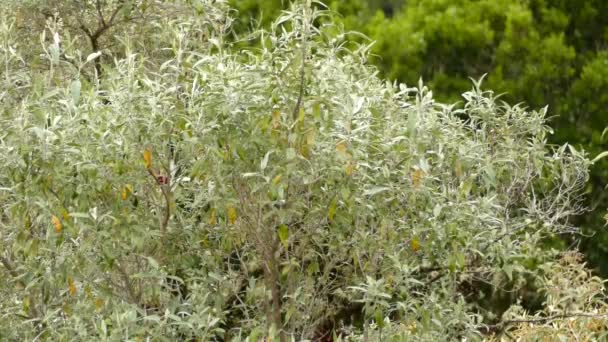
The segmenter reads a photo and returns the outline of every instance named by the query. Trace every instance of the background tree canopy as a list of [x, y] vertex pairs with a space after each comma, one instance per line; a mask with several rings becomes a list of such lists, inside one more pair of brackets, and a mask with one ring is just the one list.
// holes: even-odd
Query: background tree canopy
[[[420, 35], [410, 54], [419, 56], [420, 73], [445, 94], [438, 100], [422, 81], [407, 84], [383, 80], [373, 65], [369, 47], [353, 32], [344, 32], [336, 16], [315, 1], [299, 1], [280, 12], [282, 2], [240, 2], [236, 11], [225, 1], [28, 1], [4, 1], [0, 6], [0, 252], [0, 340], [185, 340], [238, 341], [289, 340], [346, 341], [535, 338], [602, 339], [608, 334], [608, 306], [603, 283], [586, 269], [580, 253], [550, 248], [554, 237], [579, 233], [572, 217], [585, 211], [583, 198], [592, 162], [575, 146], [548, 144], [547, 108], [532, 109], [502, 101], [479, 80], [468, 81], [460, 104], [452, 104], [449, 92], [458, 82], [447, 87], [427, 64], [457, 73], [425, 47], [431, 40]], [[412, 16], [412, 37], [419, 29], [414, 18], [422, 14], [437, 25], [459, 8], [441, 2], [335, 3], [330, 5], [344, 12], [343, 27], [369, 18], [368, 34], [374, 33], [372, 22], [390, 31], [392, 20]], [[462, 48], [487, 26], [461, 21]], [[515, 22], [525, 21], [526, 8], [514, 7], [514, 24], [505, 24], [502, 35], [525, 33]], [[250, 33], [246, 12], [262, 9], [272, 16]], [[483, 51], [498, 33], [487, 34], [476, 46]], [[457, 29], [433, 28], [437, 38]], [[450, 54], [437, 43], [437, 54]], [[559, 46], [562, 37], [545, 42]], [[581, 71], [596, 78], [594, 70]]]
[[[502, 99], [512, 103], [521, 102], [531, 108], [547, 107], [555, 133], [549, 137], [551, 142], [561, 144], [567, 142], [596, 155], [608, 147], [603, 131], [608, 121], [608, 16], [608, 2], [602, 0], [560, 1], [533, 0], [529, 1], [511, 0], [341, 0], [326, 2], [330, 8], [340, 13], [339, 22], [348, 31], [352, 30], [362, 32], [375, 42], [370, 61], [378, 67], [384, 77], [415, 85], [421, 77], [439, 99], [448, 102], [462, 101], [461, 94], [469, 88], [470, 77], [476, 79], [488, 73], [485, 85], [499, 93], [503, 93]], [[608, 162], [601, 162], [591, 170], [587, 204], [592, 211], [575, 219], [594, 238], [582, 239], [582, 248], [604, 276], [608, 276], [608, 236], [603, 228], [605, 211], [608, 204], [605, 188], [608, 183]], [[238, 22], [241, 28], [254, 23], [268, 24], [287, 5], [287, 1], [251, 1], [232, 1], [239, 11]], [[350, 39], [367, 41], [353, 34]]]

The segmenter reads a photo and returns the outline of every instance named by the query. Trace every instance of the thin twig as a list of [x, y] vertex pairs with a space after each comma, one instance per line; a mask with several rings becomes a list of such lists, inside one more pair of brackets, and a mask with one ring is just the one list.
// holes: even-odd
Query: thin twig
[[124, 269], [120, 263], [116, 263], [116, 267], [124, 281], [125, 287], [130, 298], [133, 302], [139, 306], [141, 306], [140, 300], [141, 298], [141, 293], [136, 293], [131, 282], [131, 280], [128, 274], [125, 269]]
[[98, 15], [98, 19], [100, 23], [102, 26], [106, 26], [106, 23], [104, 18], [103, 15], [101, 8], [101, 2], [100, 0], [96, 0], [96, 8]]
[[[307, 54], [307, 50], [308, 28], [306, 21], [304, 24], [305, 28], [303, 33], [301, 50], [302, 60], [300, 70], [300, 76], [299, 93], [296, 104], [293, 110], [292, 114], [292, 118], [295, 122], [298, 117], [298, 113], [302, 105], [305, 89], [305, 70]], [[305, 20], [308, 18], [304, 18]]]
[[160, 187], [162, 193], [165, 201], [164, 216], [161, 222], [160, 228], [161, 232], [161, 237], [164, 241], [165, 232], [166, 232], [171, 213], [170, 204], [170, 190], [171, 177], [169, 173], [166, 177], [166, 184], [164, 184], [154, 172], [151, 168], [147, 168], [148, 172], [154, 180], [156, 184]]

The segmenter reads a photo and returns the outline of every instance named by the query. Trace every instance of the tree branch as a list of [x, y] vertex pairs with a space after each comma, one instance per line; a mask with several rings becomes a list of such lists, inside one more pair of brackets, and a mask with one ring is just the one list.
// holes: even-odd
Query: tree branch
[[101, 2], [100, 0], [96, 0], [96, 8], [98, 15], [98, 19], [101, 25], [102, 26], [106, 26], [106, 24], [101, 8]]
[[[302, 40], [301, 55], [302, 61], [300, 69], [300, 75], [299, 93], [296, 104], [293, 110], [292, 114], [292, 118], [295, 124], [298, 117], [298, 113], [302, 105], [304, 95], [305, 87], [305, 70], [307, 54], [307, 47], [306, 43], [308, 38], [308, 27], [307, 22], [304, 22], [305, 28], [303, 34]], [[307, 20], [307, 18], [304, 19]]]
[[164, 214], [160, 227], [161, 233], [161, 238], [164, 238], [167, 228], [171, 213], [170, 204], [170, 192], [171, 176], [169, 173], [166, 177], [166, 182], [161, 181], [160, 176], [156, 175], [152, 168], [147, 168], [147, 170], [150, 175], [155, 181], [155, 182], [160, 188], [163, 195], [165, 201]]

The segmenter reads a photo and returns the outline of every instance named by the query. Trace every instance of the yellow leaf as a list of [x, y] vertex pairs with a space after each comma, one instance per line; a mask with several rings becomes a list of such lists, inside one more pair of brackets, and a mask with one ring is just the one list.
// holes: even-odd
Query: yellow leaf
[[305, 138], [306, 142], [307, 145], [311, 145], [311, 146], [315, 144], [315, 141], [316, 133], [314, 129], [310, 129], [306, 134]]
[[346, 166], [345, 168], [345, 172], [347, 176], [348, 176], [352, 175], [355, 169], [355, 165], [353, 163], [349, 162]]
[[289, 241], [288, 242], [289, 236], [289, 229], [287, 225], [283, 224], [278, 227], [278, 234], [280, 242], [282, 243], [285, 249], [287, 249]]
[[280, 125], [281, 117], [281, 112], [277, 109], [272, 112], [272, 127], [273, 129], [277, 129]]
[[336, 146], [336, 151], [342, 154], [345, 154], [347, 149], [347, 143], [345, 140], [341, 140], [343, 141], [338, 142]]
[[63, 207], [61, 214], [64, 220], [66, 221], [70, 221], [70, 216], [68, 211], [64, 208]]
[[130, 184], [126, 184], [121, 193], [121, 196], [122, 200], [127, 200], [129, 196], [129, 195], [133, 193], [133, 186]]
[[411, 241], [411, 249], [415, 252], [417, 252], [420, 248], [420, 243], [418, 239], [419, 238], [414, 237]]
[[413, 172], [412, 177], [412, 183], [414, 186], [415, 187], [419, 187], [422, 181], [424, 176], [425, 176], [425, 172], [419, 169], [417, 169]]
[[57, 216], [53, 215], [52, 216], [51, 220], [53, 225], [56, 232], [56, 233], [60, 234], [62, 231], [62, 224], [60, 220]]
[[301, 106], [298, 116], [298, 121], [299, 123], [303, 123], [304, 122], [305, 114], [304, 110]]
[[279, 183], [282, 178], [282, 174], [279, 174], [275, 176], [272, 181], [273, 184], [276, 185]]
[[70, 316], [72, 314], [72, 310], [70, 305], [66, 303], [65, 303], [62, 308], [64, 312], [67, 316]]
[[95, 301], [95, 306], [97, 310], [101, 310], [103, 308], [104, 304], [104, 303], [103, 299], [99, 298], [98, 297]]
[[75, 296], [77, 292], [77, 291], [76, 287], [72, 278], [68, 278], [68, 287], [70, 295]]
[[228, 222], [231, 224], [233, 224], [236, 222], [237, 218], [237, 212], [235, 207], [229, 206], [227, 209]]
[[454, 168], [454, 172], [456, 176], [456, 177], [460, 178], [462, 175], [463, 174], [462, 167], [461, 163], [457, 160], [455, 163]]
[[300, 153], [304, 158], [308, 159], [310, 156], [310, 149], [308, 144], [303, 144], [300, 148]]
[[30, 299], [29, 297], [25, 297], [23, 300], [23, 306], [22, 308], [24, 312], [29, 313], [30, 309]]
[[90, 298], [92, 295], [92, 291], [89, 285], [87, 285], [84, 287], [84, 291], [87, 298]]
[[146, 148], [146, 149], [143, 154], [144, 164], [145, 162], [145, 167], [148, 169], [150, 169], [152, 165], [152, 154], [149, 148]]
[[210, 210], [208, 222], [211, 225], [215, 225], [217, 222], [216, 212], [215, 208], [213, 208]]

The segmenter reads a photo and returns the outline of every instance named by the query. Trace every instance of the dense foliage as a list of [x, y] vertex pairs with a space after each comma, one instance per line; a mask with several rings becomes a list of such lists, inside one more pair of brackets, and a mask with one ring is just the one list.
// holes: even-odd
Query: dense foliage
[[[529, 1], [511, 0], [336, 0], [327, 2], [332, 9], [340, 13], [339, 23], [349, 30], [361, 31], [375, 42], [370, 61], [378, 66], [384, 77], [415, 85], [420, 77], [433, 89], [438, 99], [452, 103], [461, 99], [461, 94], [469, 88], [469, 77], [478, 78], [487, 73], [486, 86], [504, 94], [502, 98], [512, 103], [522, 102], [531, 108], [541, 108], [548, 104], [555, 135], [549, 138], [551, 142], [562, 144], [567, 142], [596, 155], [606, 149], [606, 136], [602, 134], [608, 120], [608, 19], [608, 2], [603, 0], [554, 1], [536, 0]], [[608, 162], [603, 162], [592, 169], [587, 204], [593, 210], [577, 220], [594, 238], [582, 240], [587, 254], [604, 275], [608, 277], [608, 235], [603, 228], [603, 218], [608, 202], [604, 189], [608, 182]], [[268, 24], [275, 14], [287, 6], [287, 1], [253, 1], [233, 1], [239, 12], [237, 24], [254, 22], [251, 18], [262, 12], [261, 25]], [[351, 35], [352, 40], [367, 41], [356, 35]]]
[[[297, 340], [329, 338], [341, 340], [496, 338], [503, 336], [585, 335], [599, 340], [608, 331], [603, 283], [587, 273], [578, 255], [541, 248], [543, 241], [557, 234], [577, 232], [570, 218], [583, 210], [581, 199], [591, 162], [571, 145], [547, 145], [546, 110], [532, 111], [498, 101], [492, 92], [482, 90], [480, 81], [472, 83], [461, 108], [439, 103], [422, 83], [415, 87], [383, 81], [367, 63], [369, 46], [347, 49], [348, 42], [321, 7], [300, 3], [280, 15], [269, 30], [257, 31], [258, 47], [233, 49], [230, 40], [231, 12], [224, 1], [158, 2], [86, 1], [58, 5], [45, 15], [47, 1], [5, 2], [0, 19], [0, 60], [2, 64], [0, 164], [0, 339], [9, 340], [241, 340], [257, 341], [267, 336]], [[483, 299], [499, 292], [522, 302], [497, 311]], [[529, 307], [525, 284], [537, 286], [540, 296], [536, 307]], [[25, 26], [39, 15], [47, 16], [45, 27]], [[81, 17], [68, 17], [73, 10], [76, 5]]]

